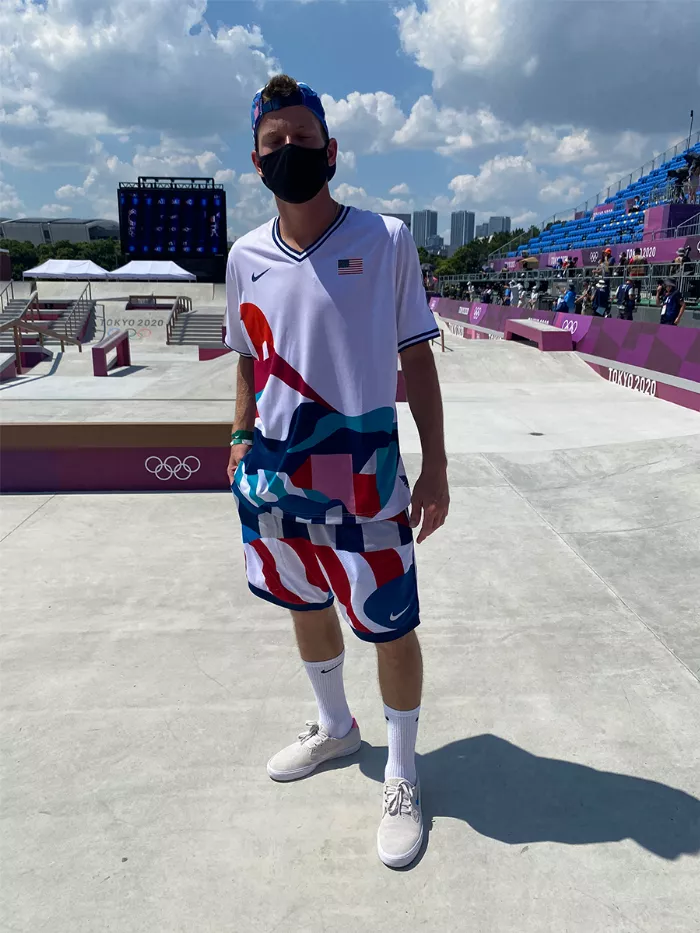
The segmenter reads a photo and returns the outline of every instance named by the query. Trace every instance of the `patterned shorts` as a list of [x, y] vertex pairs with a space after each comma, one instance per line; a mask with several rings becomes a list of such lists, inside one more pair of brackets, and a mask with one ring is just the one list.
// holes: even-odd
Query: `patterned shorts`
[[316, 610], [329, 607], [337, 597], [342, 615], [360, 639], [375, 642], [384, 642], [400, 638], [419, 624], [419, 607], [412, 532], [405, 512], [390, 520], [346, 525], [308, 524], [270, 513], [258, 515], [237, 500], [242, 526], [247, 576], [250, 590], [256, 595], [279, 606], [295, 611]]

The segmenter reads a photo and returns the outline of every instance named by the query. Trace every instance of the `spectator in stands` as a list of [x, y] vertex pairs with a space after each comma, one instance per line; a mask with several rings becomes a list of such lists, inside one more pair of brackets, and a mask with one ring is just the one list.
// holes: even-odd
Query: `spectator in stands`
[[621, 283], [616, 292], [616, 302], [618, 309], [618, 318], [625, 320], [633, 320], [634, 312], [636, 308], [636, 287], [631, 277], [628, 277], [626, 282]]
[[629, 274], [633, 279], [636, 287], [637, 299], [638, 304], [641, 300], [641, 292], [642, 280], [646, 277], [648, 264], [646, 259], [642, 255], [642, 251], [640, 247], [635, 248], [633, 257], [629, 260]]
[[519, 306], [520, 295], [522, 290], [520, 285], [517, 281], [513, 280], [509, 283], [509, 287], [511, 291], [511, 303], [513, 307]]
[[672, 279], [665, 280], [665, 294], [660, 321], [660, 323], [677, 326], [685, 310], [685, 303], [677, 287], [676, 282]]
[[537, 283], [535, 282], [532, 287], [529, 300], [529, 305], [530, 309], [534, 310], [538, 308], [539, 298], [539, 291]]
[[693, 156], [693, 160], [690, 164], [690, 170], [687, 184], [688, 194], [688, 204], [694, 204], [698, 202], [698, 190], [700, 186], [700, 156]]
[[589, 316], [592, 312], [592, 303], [594, 292], [594, 288], [589, 278], [584, 279], [584, 285], [581, 297], [582, 307], [582, 313]]
[[614, 260], [611, 249], [608, 246], [603, 252], [601, 261], [596, 271], [601, 277], [609, 277], [612, 275], [614, 264]]
[[536, 256], [529, 256], [527, 252], [523, 252], [522, 259], [521, 257], [520, 263], [523, 270], [531, 270], [539, 268], [539, 258]]
[[623, 251], [620, 256], [618, 262], [619, 267], [620, 266], [622, 272], [628, 263], [627, 254]]
[[573, 283], [570, 283], [567, 288], [564, 297], [569, 313], [575, 313], [576, 307], [576, 292]]
[[569, 284], [566, 291], [562, 294], [560, 296], [555, 306], [554, 310], [558, 312], [571, 313], [575, 313], [576, 309], [576, 293], [573, 284]]
[[597, 281], [592, 303], [592, 309], [594, 316], [605, 317], [610, 317], [610, 297], [609, 284], [606, 279], [602, 278]]
[[640, 197], [636, 196], [632, 204], [628, 209], [628, 213], [635, 213], [641, 211], [641, 204]]
[[691, 249], [689, 245], [678, 249], [673, 264], [679, 267], [679, 271], [682, 271], [685, 265], [689, 261]]
[[672, 186], [671, 195], [672, 202], [681, 204], [684, 200], [684, 193], [683, 188], [690, 175], [690, 171], [687, 167], [669, 171], [667, 175]]
[[510, 306], [512, 302], [512, 291], [509, 285], [504, 289], [503, 306]]

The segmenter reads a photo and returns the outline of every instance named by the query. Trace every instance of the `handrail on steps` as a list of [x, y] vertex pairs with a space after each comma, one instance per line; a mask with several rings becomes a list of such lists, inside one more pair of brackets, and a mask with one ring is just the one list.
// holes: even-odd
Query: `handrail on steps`
[[83, 322], [81, 319], [84, 311], [89, 310], [93, 302], [91, 291], [91, 283], [88, 282], [82, 293], [76, 300], [71, 307], [69, 314], [62, 319], [64, 325], [65, 333], [70, 335], [73, 339], [77, 339], [77, 333]]
[[181, 313], [189, 313], [192, 309], [192, 302], [190, 297], [181, 295], [177, 296], [174, 303], [166, 324], [166, 344], [170, 344], [174, 326]]
[[22, 349], [21, 340], [21, 331], [39, 334], [39, 344], [43, 347], [43, 338], [47, 336], [60, 341], [61, 351], [65, 352], [65, 344], [77, 345], [82, 353], [82, 343], [78, 340], [59, 333], [48, 328], [41, 327], [23, 320], [21, 316], [0, 326], [0, 333], [12, 329], [15, 347], [15, 363], [17, 375], [22, 375], [21, 353]]
[[[8, 300], [14, 300], [14, 283], [11, 279], [5, 286], [0, 293], [0, 314], [2, 313]], [[9, 292], [9, 296], [6, 294]]]

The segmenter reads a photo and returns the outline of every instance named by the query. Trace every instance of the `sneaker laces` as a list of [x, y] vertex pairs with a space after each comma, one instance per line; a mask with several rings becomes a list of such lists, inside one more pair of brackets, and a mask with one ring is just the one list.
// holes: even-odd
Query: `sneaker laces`
[[307, 743], [311, 745], [311, 747], [315, 747], [321, 744], [327, 736], [321, 732], [319, 723], [314, 721], [306, 721], [304, 725], [308, 728], [298, 735], [298, 739], [302, 745]]
[[390, 816], [413, 815], [413, 804], [412, 799], [411, 786], [408, 781], [404, 780], [397, 784], [385, 784], [384, 789], [384, 794], [385, 810]]

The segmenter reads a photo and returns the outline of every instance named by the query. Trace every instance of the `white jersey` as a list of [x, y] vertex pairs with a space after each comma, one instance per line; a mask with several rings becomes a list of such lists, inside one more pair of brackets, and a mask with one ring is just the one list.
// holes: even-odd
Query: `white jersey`
[[237, 353], [255, 358], [256, 418], [254, 444], [237, 471], [233, 489], [243, 505], [259, 513], [270, 511], [304, 522], [334, 524], [391, 519], [409, 506], [410, 494], [399, 452], [396, 415], [397, 353], [440, 334], [428, 306], [416, 248], [407, 227], [397, 219], [343, 206], [331, 226], [308, 249], [298, 252], [282, 241], [278, 217], [238, 239], [230, 251], [227, 270], [226, 344]]

